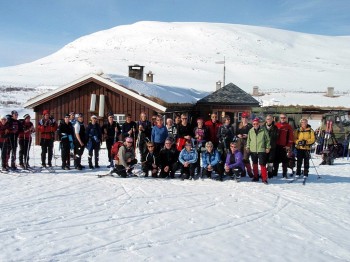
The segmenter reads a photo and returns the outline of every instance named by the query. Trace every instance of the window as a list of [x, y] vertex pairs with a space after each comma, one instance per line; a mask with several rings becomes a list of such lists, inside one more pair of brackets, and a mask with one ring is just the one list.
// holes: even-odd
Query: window
[[114, 114], [114, 121], [116, 121], [120, 124], [121, 124], [125, 123], [126, 119], [125, 114]]

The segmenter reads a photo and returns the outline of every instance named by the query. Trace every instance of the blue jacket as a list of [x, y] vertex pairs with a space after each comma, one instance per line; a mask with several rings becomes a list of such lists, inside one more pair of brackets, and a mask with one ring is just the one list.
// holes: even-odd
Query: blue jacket
[[183, 163], [188, 162], [192, 164], [197, 162], [198, 155], [197, 151], [193, 148], [192, 147], [190, 151], [185, 150], [187, 149], [185, 147], [180, 153], [179, 157], [179, 161], [181, 164], [185, 164]]
[[156, 124], [154, 127], [153, 125], [151, 136], [151, 141], [155, 143], [164, 143], [165, 141], [168, 136], [168, 132], [167, 128], [163, 125], [160, 127], [159, 128]]
[[208, 165], [214, 166], [218, 164], [220, 160], [220, 156], [219, 152], [216, 149], [212, 149], [214, 150], [210, 153], [207, 151], [203, 153], [201, 159], [202, 157], [202, 166], [203, 168], [207, 168]]

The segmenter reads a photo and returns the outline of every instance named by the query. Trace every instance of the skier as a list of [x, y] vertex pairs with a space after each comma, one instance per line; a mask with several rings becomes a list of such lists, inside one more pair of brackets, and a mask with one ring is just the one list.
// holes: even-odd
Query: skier
[[198, 156], [197, 152], [193, 147], [192, 149], [192, 144], [190, 140], [185, 141], [185, 146], [182, 150], [179, 155], [179, 161], [181, 165], [181, 178], [182, 180], [187, 179], [191, 179], [195, 177], [195, 170]]
[[18, 136], [21, 131], [22, 133], [22, 127], [21, 123], [18, 119], [18, 113], [15, 109], [11, 112], [11, 116], [8, 121], [10, 126], [11, 131], [9, 135], [10, 144], [9, 151], [11, 158], [11, 169], [15, 170], [17, 169], [16, 164], [16, 159], [18, 143]]
[[288, 123], [286, 114], [281, 113], [279, 117], [280, 121], [275, 125], [278, 129], [278, 136], [276, 142], [276, 147], [274, 163], [273, 172], [273, 176], [277, 176], [279, 167], [279, 163], [281, 163], [282, 161], [283, 178], [287, 178], [287, 171], [288, 163], [287, 152], [292, 149], [291, 148], [293, 144], [294, 140], [293, 139], [293, 130], [290, 124]]
[[246, 147], [251, 156], [253, 164], [253, 172], [254, 176], [252, 181], [256, 182], [259, 181], [259, 175], [258, 164], [260, 165], [262, 182], [265, 184], [268, 184], [267, 178], [267, 168], [266, 170], [267, 155], [269, 152], [271, 147], [270, 144], [270, 139], [268, 134], [265, 128], [260, 127], [260, 121], [258, 117], [253, 120], [253, 128], [249, 130], [248, 134], [247, 143]]
[[55, 119], [49, 115], [49, 110], [44, 110], [43, 113], [43, 118], [39, 121], [38, 125], [38, 129], [40, 136], [40, 143], [42, 151], [41, 153], [41, 157], [42, 167], [46, 167], [46, 154], [48, 154], [48, 167], [52, 167], [53, 150], [54, 134], [56, 132], [57, 128], [57, 124]]
[[21, 121], [22, 129], [19, 134], [18, 138], [20, 150], [19, 148], [19, 164], [22, 169], [26, 169], [30, 167], [29, 162], [29, 150], [31, 146], [32, 140], [32, 135], [35, 131], [35, 129], [33, 123], [29, 120], [31, 120], [31, 118], [29, 114], [25, 114], [23, 117], [23, 121], [22, 122]]
[[[88, 160], [90, 169], [99, 168], [100, 168], [99, 163], [99, 153], [100, 147], [102, 143], [102, 134], [100, 126], [97, 122], [97, 117], [98, 116], [95, 115], [91, 116], [91, 121], [88, 125], [86, 129], [86, 138], [87, 144], [86, 148], [88, 149], [89, 153]], [[92, 162], [92, 158], [94, 154], [95, 166], [93, 166]]]
[[213, 172], [217, 172], [219, 175], [219, 180], [223, 181], [222, 180], [223, 169], [220, 165], [220, 155], [217, 149], [215, 149], [213, 144], [211, 141], [207, 141], [205, 145], [206, 150], [205, 151], [202, 155], [201, 160], [202, 158], [202, 178], [206, 177], [210, 178], [214, 178], [213, 176]]
[[114, 143], [119, 140], [118, 138], [121, 133], [121, 128], [118, 122], [114, 121], [114, 115], [111, 111], [108, 115], [108, 121], [102, 127], [102, 131], [104, 138], [106, 142], [107, 153], [108, 155], [108, 160], [109, 164], [108, 164], [107, 168], [109, 168], [113, 166], [111, 154], [111, 149]]
[[294, 133], [294, 141], [296, 146], [297, 152], [297, 161], [296, 178], [300, 177], [301, 175], [301, 167], [304, 161], [304, 178], [308, 177], [309, 171], [309, 167], [310, 153], [311, 145], [314, 144], [315, 140], [315, 134], [313, 130], [309, 124], [308, 126], [308, 121], [305, 117], [300, 120], [300, 126]]
[[8, 164], [9, 156], [9, 149], [10, 145], [9, 136], [11, 130], [9, 125], [8, 120], [6, 116], [1, 116], [0, 119], [0, 144], [1, 152], [2, 168], [2, 172], [8, 172], [9, 170]]
[[243, 155], [240, 150], [239, 151], [238, 144], [235, 142], [231, 142], [230, 145], [230, 149], [227, 155], [225, 163], [224, 170], [225, 170], [224, 175], [230, 176], [239, 181], [242, 175], [245, 171], [245, 166], [243, 160]]
[[157, 125], [153, 126], [151, 134], [151, 141], [154, 143], [155, 147], [155, 153], [158, 155], [162, 147], [163, 149], [165, 141], [165, 140], [168, 136], [168, 132], [167, 129], [163, 123], [163, 117], [160, 115], [159, 114], [156, 118], [156, 124]]
[[138, 148], [140, 156], [140, 160], [147, 152], [147, 142], [150, 142], [151, 140], [152, 124], [147, 118], [146, 114], [143, 112], [141, 112], [139, 121], [137, 121], [138, 133], [136, 141], [136, 147]]
[[132, 137], [134, 142], [135, 142], [135, 138], [137, 137], [137, 127], [136, 122], [132, 121], [132, 118], [130, 114], [127, 114], [126, 116], [126, 120], [122, 125], [122, 138], [124, 141], [126, 137]]
[[111, 172], [115, 172], [120, 176], [124, 178], [132, 174], [133, 167], [137, 162], [136, 156], [135, 155], [135, 151], [133, 145], [133, 138], [131, 137], [126, 137], [125, 140], [124, 145], [119, 148], [118, 155], [117, 159], [115, 160], [116, 164], [115, 165], [115, 169]]
[[57, 131], [58, 134], [61, 142], [60, 143], [61, 152], [62, 164], [62, 169], [66, 170], [70, 170], [70, 150], [73, 149], [73, 138], [74, 134], [73, 127], [70, 121], [70, 115], [66, 114], [63, 121], [60, 124]]
[[74, 167], [79, 170], [81, 170], [86, 167], [81, 165], [81, 160], [86, 144], [86, 140], [85, 127], [82, 113], [79, 113], [78, 116], [76, 123], [73, 127], [74, 129], [74, 152], [75, 160]]
[[268, 177], [269, 179], [273, 178], [273, 165], [275, 157], [276, 151], [276, 143], [278, 135], [278, 130], [274, 123], [273, 116], [269, 114], [269, 115], [266, 116], [265, 121], [264, 127], [267, 131], [269, 135], [270, 139], [270, 143], [271, 147], [270, 151], [267, 155], [267, 163]]
[[249, 130], [253, 127], [251, 123], [248, 122], [248, 119], [249, 115], [246, 111], [241, 114], [241, 121], [238, 126], [236, 133], [237, 139], [237, 143], [239, 150], [241, 150], [243, 157], [246, 170], [247, 171], [242, 174], [243, 177], [246, 176], [246, 172], [251, 179], [253, 177], [252, 170], [249, 158], [249, 154], [246, 150], [246, 146], [248, 134]]
[[160, 172], [159, 177], [164, 178], [168, 177], [172, 179], [175, 177], [175, 173], [176, 171], [179, 167], [178, 160], [179, 152], [173, 146], [173, 141], [175, 141], [171, 138], [167, 138], [165, 141], [165, 145], [163, 149], [160, 150], [159, 156]]
[[157, 172], [158, 174], [159, 164], [159, 157], [157, 153], [156, 151], [155, 153], [155, 146], [153, 142], [148, 142], [147, 144], [147, 148], [148, 152], [141, 158], [142, 166], [142, 171], [144, 172], [144, 176], [148, 178], [148, 174], [150, 170], [151, 172], [152, 177], [156, 178], [158, 177]]
[[222, 124], [219, 120], [218, 122], [217, 114], [213, 112], [210, 117], [211, 119], [206, 121], [204, 124], [208, 129], [209, 131], [209, 138], [208, 140], [212, 142], [214, 145], [214, 147], [217, 147], [219, 142], [217, 135], [218, 133], [219, 128]]

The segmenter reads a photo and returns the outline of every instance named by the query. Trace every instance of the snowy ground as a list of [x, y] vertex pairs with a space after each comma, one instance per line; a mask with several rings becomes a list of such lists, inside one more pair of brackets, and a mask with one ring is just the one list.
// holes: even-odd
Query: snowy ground
[[[95, 174], [108, 172], [106, 167], [96, 171], [64, 171], [57, 167], [54, 174], [42, 172], [40, 173], [0, 174], [0, 240], [1, 246], [0, 261], [350, 261], [350, 177], [350, 162], [345, 159], [337, 159], [334, 166], [319, 166], [320, 158], [313, 158], [316, 168], [311, 164], [310, 177], [305, 187], [299, 182], [288, 183], [280, 178], [270, 180], [270, 184], [254, 183], [245, 178], [239, 183], [232, 181], [219, 182], [208, 180], [188, 181], [155, 179], [149, 178], [97, 178]], [[101, 153], [101, 164], [106, 164], [106, 153], [104, 149]], [[31, 164], [39, 165], [39, 158], [32, 158]], [[40, 148], [36, 147], [35, 152], [39, 156]], [[317, 179], [316, 169], [321, 178]], [[55, 163], [60, 166], [60, 159]]]

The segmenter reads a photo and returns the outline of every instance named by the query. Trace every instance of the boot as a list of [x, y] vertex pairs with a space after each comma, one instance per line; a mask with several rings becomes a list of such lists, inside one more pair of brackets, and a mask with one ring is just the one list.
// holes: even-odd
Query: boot
[[259, 181], [259, 175], [258, 164], [253, 164], [253, 170], [254, 176], [252, 180], [253, 181]]
[[260, 165], [261, 173], [262, 181], [263, 183], [267, 183], [267, 169], [265, 165]]
[[[248, 175], [251, 179], [253, 176], [252, 169], [250, 163], [248, 162], [249, 163], [245, 163], [245, 167]], [[244, 174], [245, 174], [243, 171], [242, 177], [243, 175]]]

